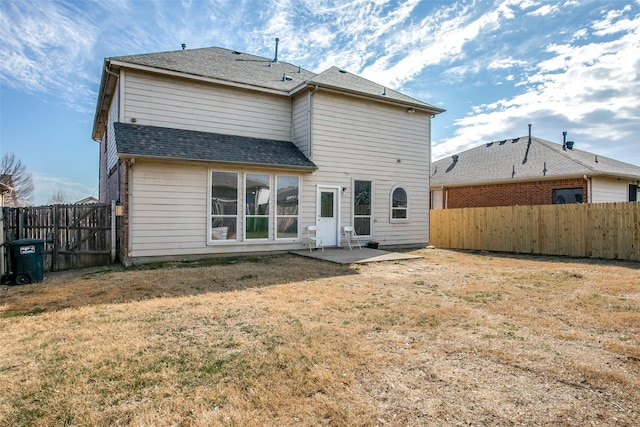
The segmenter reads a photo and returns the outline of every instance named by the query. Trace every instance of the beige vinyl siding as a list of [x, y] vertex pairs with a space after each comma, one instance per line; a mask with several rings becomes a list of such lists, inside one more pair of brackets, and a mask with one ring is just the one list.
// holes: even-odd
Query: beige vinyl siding
[[[210, 165], [137, 160], [130, 170], [130, 235], [129, 256], [133, 258], [140, 257], [203, 256], [217, 254], [299, 249], [303, 248], [302, 242], [232, 242], [214, 245], [207, 245], [208, 221], [208, 213], [207, 206], [209, 199], [208, 189]], [[259, 173], [287, 175], [292, 173], [264, 170]]]
[[107, 121], [107, 150], [106, 167], [108, 172], [117, 164], [117, 157], [116, 142], [114, 130], [114, 123], [119, 122], [119, 117], [120, 101], [119, 90], [116, 90], [113, 96], [109, 110]]
[[[428, 242], [429, 183], [430, 155], [430, 115], [420, 112], [410, 115], [405, 107], [384, 104], [348, 96], [332, 94], [321, 90], [313, 95], [312, 146], [313, 153], [312, 160], [318, 167], [318, 171], [308, 178], [305, 184], [306, 191], [303, 200], [303, 226], [315, 222], [315, 191], [317, 185], [336, 185], [347, 188], [340, 197], [341, 204], [340, 221], [341, 226], [348, 225], [352, 222], [352, 190], [353, 180], [371, 180], [373, 185], [373, 237], [384, 245], [402, 245]], [[402, 186], [407, 191], [409, 200], [409, 222], [390, 223], [390, 197], [393, 186]]]
[[310, 157], [310, 95], [308, 91], [298, 96], [293, 100], [292, 121], [292, 141], [305, 156]]
[[624, 202], [628, 201], [628, 187], [630, 183], [635, 183], [624, 179], [620, 180], [615, 178], [594, 177], [592, 180], [592, 202], [595, 203], [618, 202]]
[[130, 123], [134, 119], [137, 124], [184, 129], [277, 140], [291, 140], [291, 100], [287, 97], [199, 82], [154, 75], [140, 72], [128, 71], [125, 80], [125, 101], [123, 122]]

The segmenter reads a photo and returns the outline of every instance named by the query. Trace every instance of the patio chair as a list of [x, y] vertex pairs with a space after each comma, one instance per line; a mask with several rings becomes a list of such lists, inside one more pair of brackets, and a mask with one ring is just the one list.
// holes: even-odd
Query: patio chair
[[319, 228], [315, 225], [311, 225], [307, 227], [306, 235], [308, 247], [310, 252], [315, 248], [320, 248], [324, 253], [324, 248], [322, 240], [322, 237], [317, 234]]
[[348, 246], [351, 251], [353, 247], [353, 246], [357, 245], [360, 249], [362, 249], [360, 241], [358, 236], [353, 226], [344, 226], [343, 228], [343, 232]]

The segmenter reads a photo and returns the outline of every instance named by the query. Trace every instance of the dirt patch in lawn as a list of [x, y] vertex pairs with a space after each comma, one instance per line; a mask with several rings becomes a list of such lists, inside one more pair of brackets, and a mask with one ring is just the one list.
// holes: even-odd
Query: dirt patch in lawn
[[417, 250], [420, 259], [346, 266], [289, 255], [166, 264], [129, 269], [119, 267], [49, 274], [43, 283], [0, 288], [0, 425], [533, 425], [640, 425], [640, 264], [565, 258], [515, 256], [435, 250]]

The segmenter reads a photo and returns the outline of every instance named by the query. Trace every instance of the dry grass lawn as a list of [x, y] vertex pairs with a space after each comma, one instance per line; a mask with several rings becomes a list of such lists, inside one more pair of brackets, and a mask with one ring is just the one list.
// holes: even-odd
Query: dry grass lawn
[[112, 425], [147, 426], [299, 426], [437, 426], [576, 425], [640, 426], [640, 264], [609, 261], [470, 253], [441, 250], [417, 250], [422, 259], [347, 266], [289, 255], [270, 256], [128, 269], [120, 268], [49, 274], [43, 283], [0, 288], [0, 426]]

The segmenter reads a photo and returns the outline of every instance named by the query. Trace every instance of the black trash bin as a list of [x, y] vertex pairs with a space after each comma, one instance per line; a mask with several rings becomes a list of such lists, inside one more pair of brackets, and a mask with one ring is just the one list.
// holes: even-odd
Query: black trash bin
[[10, 252], [12, 272], [16, 284], [24, 284], [41, 282], [43, 280], [44, 248], [44, 240], [38, 239], [21, 239], [10, 242]]

